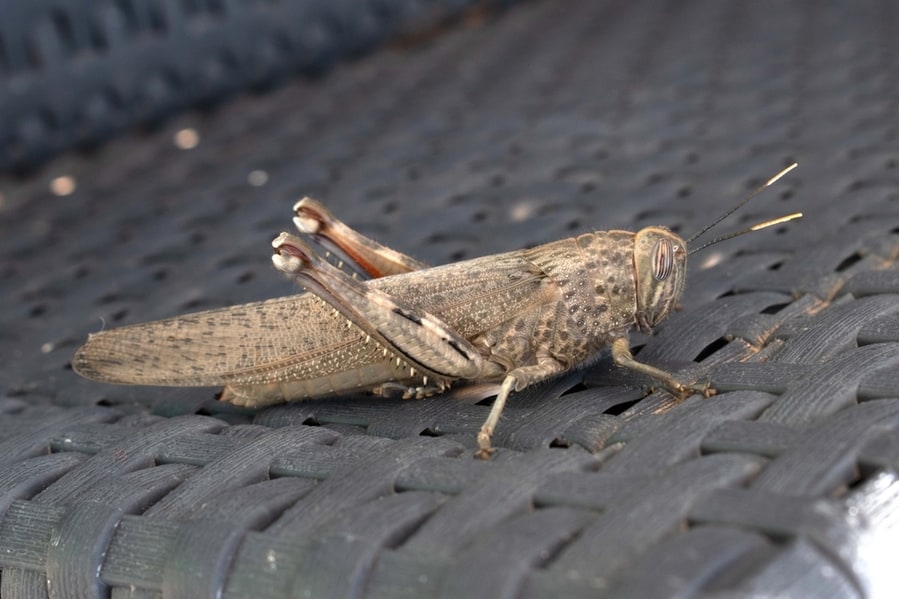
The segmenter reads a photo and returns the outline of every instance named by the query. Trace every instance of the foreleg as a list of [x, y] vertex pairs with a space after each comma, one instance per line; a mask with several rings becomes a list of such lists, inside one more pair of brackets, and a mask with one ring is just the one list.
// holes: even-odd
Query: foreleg
[[679, 381], [673, 374], [653, 366], [637, 361], [633, 356], [630, 350], [628, 337], [618, 337], [613, 340], [612, 347], [612, 356], [615, 363], [620, 366], [642, 373], [659, 381], [673, 394], [678, 398], [683, 399], [697, 392], [707, 397], [715, 393], [709, 384], [690, 384]]

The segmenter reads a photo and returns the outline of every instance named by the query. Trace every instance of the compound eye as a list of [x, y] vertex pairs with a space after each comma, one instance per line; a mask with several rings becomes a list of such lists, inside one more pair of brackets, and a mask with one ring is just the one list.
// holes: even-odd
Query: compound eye
[[662, 281], [669, 277], [674, 269], [675, 261], [675, 255], [677, 248], [669, 239], [662, 238], [657, 241], [654, 249], [653, 266], [653, 277], [657, 280]]

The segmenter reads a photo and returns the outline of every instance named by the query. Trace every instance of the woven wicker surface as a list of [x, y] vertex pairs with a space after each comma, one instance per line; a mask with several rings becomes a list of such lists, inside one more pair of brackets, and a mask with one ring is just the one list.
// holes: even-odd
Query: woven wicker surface
[[[119, 139], [86, 156], [65, 155], [27, 178], [3, 180], [0, 231], [0, 384], [0, 593], [3, 597], [80, 596], [151, 597], [431, 597], [889, 596], [899, 500], [899, 212], [896, 9], [891, 2], [621, 2], [525, 2], [500, 15], [479, 14], [423, 44], [391, 48], [337, 68], [320, 81], [299, 80], [265, 95], [242, 96], [211, 113], [182, 115], [158, 132]], [[395, 248], [434, 264], [546, 242], [588, 230], [665, 225], [689, 234], [793, 159], [802, 166], [720, 227], [721, 233], [787, 212], [804, 211], [804, 220], [725, 242], [694, 256], [682, 306], [652, 337], [634, 337], [640, 360], [714, 382], [719, 395], [677, 402], [602, 356], [597, 365], [512, 395], [494, 439], [499, 451], [490, 463], [471, 459], [475, 433], [489, 410], [490, 390], [467, 388], [419, 402], [365, 397], [325, 399], [255, 411], [219, 404], [213, 390], [103, 386], [80, 379], [67, 367], [76, 346], [98, 329], [296, 292], [269, 264], [270, 239], [290, 226], [290, 205], [303, 194], [319, 198], [351, 225]], [[187, 128], [200, 135], [197, 147], [178, 150], [172, 138]], [[75, 192], [55, 197], [49, 185], [59, 176], [73, 177]]]

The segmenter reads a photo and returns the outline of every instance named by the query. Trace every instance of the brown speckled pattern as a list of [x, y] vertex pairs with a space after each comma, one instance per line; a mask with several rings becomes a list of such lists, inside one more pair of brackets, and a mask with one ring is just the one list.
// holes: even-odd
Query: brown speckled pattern
[[626, 231], [600, 231], [560, 241], [527, 252], [527, 258], [547, 274], [547, 285], [552, 287], [558, 303], [555, 309], [545, 312], [538, 328], [542, 335], [538, 342], [548, 344], [547, 348], [554, 357], [569, 367], [586, 361], [614, 337], [624, 334], [633, 323], [636, 309], [636, 293], [633, 260], [634, 234]]

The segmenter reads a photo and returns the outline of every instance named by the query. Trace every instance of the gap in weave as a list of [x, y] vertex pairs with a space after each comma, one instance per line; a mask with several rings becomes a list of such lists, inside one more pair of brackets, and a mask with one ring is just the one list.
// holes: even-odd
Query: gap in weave
[[720, 337], [704, 347], [705, 348], [697, 354], [693, 361], [696, 362], [701, 362], [724, 347], [728, 345], [729, 341], [725, 337]]

